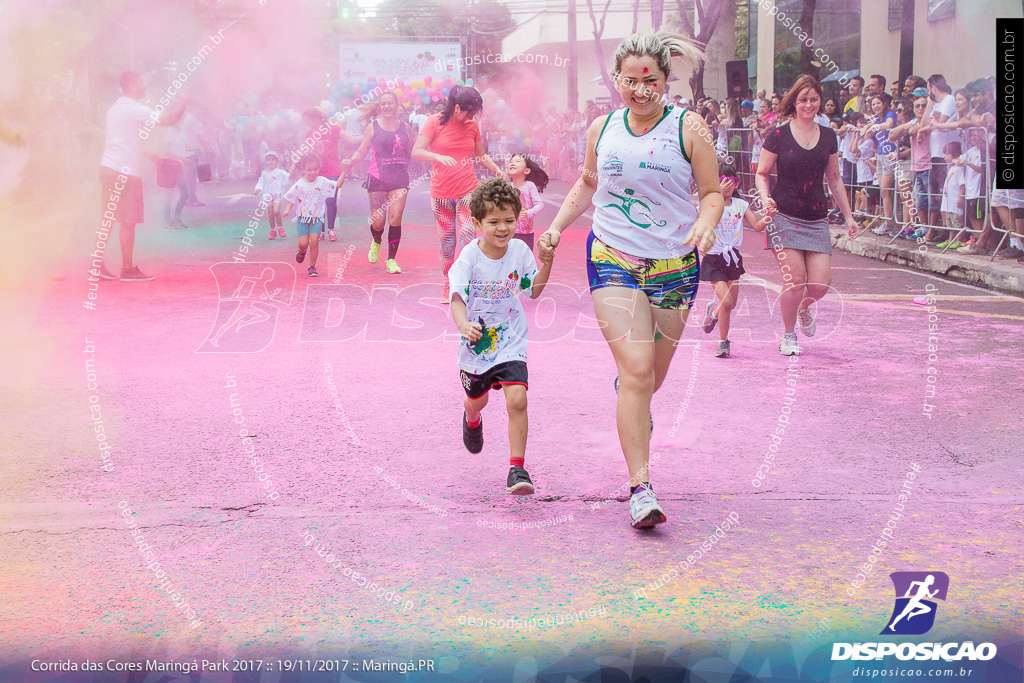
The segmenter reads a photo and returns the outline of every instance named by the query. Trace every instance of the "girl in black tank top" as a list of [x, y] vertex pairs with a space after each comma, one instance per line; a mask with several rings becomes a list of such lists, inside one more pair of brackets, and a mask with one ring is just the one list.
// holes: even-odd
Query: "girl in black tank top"
[[368, 256], [369, 263], [378, 262], [386, 220], [388, 228], [388, 253], [386, 265], [389, 274], [398, 274], [402, 272], [395, 259], [401, 238], [401, 224], [409, 186], [408, 168], [413, 139], [409, 126], [398, 118], [399, 105], [397, 96], [390, 91], [382, 94], [378, 101], [363, 106], [364, 116], [359, 120], [371, 122], [365, 128], [361, 144], [351, 158], [341, 161], [346, 168], [359, 163], [369, 152], [370, 162], [365, 186], [368, 191], [370, 206], [370, 229], [372, 239]]

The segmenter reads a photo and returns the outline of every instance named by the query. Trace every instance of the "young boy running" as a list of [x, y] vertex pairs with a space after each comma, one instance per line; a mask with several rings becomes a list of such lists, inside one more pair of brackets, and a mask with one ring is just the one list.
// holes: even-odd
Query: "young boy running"
[[449, 272], [451, 313], [463, 338], [458, 353], [461, 380], [467, 396], [464, 402], [463, 441], [469, 453], [480, 453], [483, 446], [482, 409], [488, 404], [489, 390], [503, 388], [509, 417], [510, 465], [505, 492], [516, 495], [531, 495], [536, 490], [524, 466], [528, 427], [527, 412], [527, 346], [528, 328], [519, 295], [525, 292], [535, 299], [539, 297], [547, 281], [553, 259], [553, 250], [541, 250], [542, 267], [538, 270], [531, 250], [523, 241], [515, 239], [517, 220], [522, 207], [518, 190], [502, 178], [494, 178], [482, 184], [473, 192], [469, 206], [475, 228], [482, 235], [465, 246]]
[[344, 183], [344, 176], [336, 181], [318, 175], [321, 165], [318, 157], [311, 153], [302, 157], [297, 165], [303, 175], [282, 198], [287, 203], [281, 214], [282, 219], [289, 215], [293, 207], [297, 205], [296, 224], [298, 236], [298, 250], [296, 254], [296, 262], [303, 263], [308, 248], [310, 255], [310, 264], [307, 271], [309, 277], [319, 277], [315, 266], [318, 256], [319, 238], [324, 226], [327, 200], [336, 196], [337, 192]]

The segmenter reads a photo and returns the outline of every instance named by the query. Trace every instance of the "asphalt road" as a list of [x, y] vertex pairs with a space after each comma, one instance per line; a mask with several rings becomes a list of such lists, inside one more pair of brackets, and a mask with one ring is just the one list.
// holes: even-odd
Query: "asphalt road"
[[[582, 254], [588, 219], [581, 219], [559, 248], [548, 301], [527, 304], [531, 324], [528, 468], [539, 490], [530, 498], [504, 494], [507, 453], [503, 400], [496, 394], [485, 414], [486, 446], [478, 456], [463, 450], [455, 330], [439, 303], [438, 239], [424, 190], [412, 194], [404, 222], [399, 276], [367, 262], [366, 195], [352, 182], [344, 190], [339, 241], [322, 245], [317, 281], [294, 262], [294, 227], [285, 240], [268, 241], [261, 227], [243, 264], [229, 266], [256, 205], [248, 182], [202, 186], [204, 208], [186, 209], [187, 232], [163, 231], [157, 196], [150, 198], [149, 223], [139, 228], [136, 262], [158, 279], [148, 283], [100, 282], [92, 300], [87, 272], [95, 209], [86, 203], [61, 224], [32, 235], [51, 245], [46, 259], [34, 254], [3, 298], [9, 308], [0, 396], [5, 417], [0, 525], [0, 647], [6, 661], [73, 655], [134, 657], [334, 652], [434, 658], [450, 673], [472, 661], [551, 661], [568, 653], [625, 643], [667, 653], [693, 640], [798, 639], [827, 619], [825, 632], [809, 635], [803, 647], [878, 634], [893, 608], [889, 571], [934, 570], [950, 574], [950, 592], [930, 637], [980, 636], [1020, 627], [1023, 300], [842, 253], [834, 255], [834, 289], [819, 311], [818, 333], [793, 365], [778, 353], [777, 268], [749, 230], [742, 249], [747, 269], [733, 326], [733, 358], [715, 359], [716, 336], [689, 325], [664, 388], [655, 396], [652, 479], [670, 521], [651, 534], [629, 528], [625, 468], [614, 431], [614, 364], [594, 328]], [[164, 590], [130, 534], [129, 519], [197, 621], [195, 628]], [[889, 541], [858, 588], [850, 588], [894, 510], [905, 481], [909, 490]], [[239, 305], [263, 320], [209, 342]], [[269, 267], [274, 275], [269, 303], [238, 284]], [[779, 427], [784, 428], [763, 486], [752, 484]], [[734, 513], [734, 520], [703, 556], [686, 561]], [[546, 197], [559, 201], [568, 188], [556, 182]], [[934, 294], [935, 311], [913, 301]], [[314, 548], [334, 555], [335, 569]]]

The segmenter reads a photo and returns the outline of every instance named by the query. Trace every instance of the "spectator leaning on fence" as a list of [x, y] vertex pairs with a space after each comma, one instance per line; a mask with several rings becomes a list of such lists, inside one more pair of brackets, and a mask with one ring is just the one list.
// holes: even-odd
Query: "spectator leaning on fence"
[[844, 104], [844, 111], [852, 111], [863, 112], [865, 108], [865, 103], [866, 97], [863, 93], [865, 80], [860, 76], [855, 76], [851, 78], [849, 86], [850, 99]]
[[945, 145], [951, 139], [945, 131], [931, 129], [930, 124], [933, 120], [939, 123], [945, 123], [955, 112], [955, 100], [951, 94], [951, 88], [947, 85], [946, 80], [941, 74], [934, 74], [928, 79], [929, 105], [923, 117], [923, 126], [918, 130], [917, 135], [927, 135], [930, 149], [931, 163], [929, 178], [929, 224], [934, 225], [941, 225], [941, 209], [942, 190], [947, 174], [947, 169], [944, 156]]

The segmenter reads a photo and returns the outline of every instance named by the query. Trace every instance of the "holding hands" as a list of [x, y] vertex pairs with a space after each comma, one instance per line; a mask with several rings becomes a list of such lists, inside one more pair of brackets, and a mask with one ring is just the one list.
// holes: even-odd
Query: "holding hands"
[[560, 231], [549, 229], [540, 236], [538, 241], [539, 253], [539, 257], [542, 263], [553, 263], [554, 252], [560, 240]]

